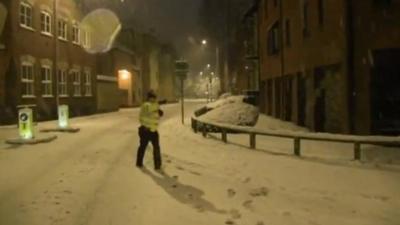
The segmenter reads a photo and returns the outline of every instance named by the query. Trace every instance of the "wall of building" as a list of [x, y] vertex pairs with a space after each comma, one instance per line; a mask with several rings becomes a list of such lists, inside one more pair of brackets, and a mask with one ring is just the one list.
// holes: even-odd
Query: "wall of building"
[[[346, 15], [345, 6], [342, 1], [324, 0], [323, 23], [319, 23], [319, 8], [317, 0], [306, 0], [301, 2], [295, 1], [278, 1], [278, 5], [274, 5], [274, 1], [261, 1], [259, 12], [259, 26], [261, 79], [263, 84], [262, 93], [265, 102], [262, 111], [281, 119], [292, 121], [318, 131], [340, 132], [344, 133], [349, 132], [349, 121], [347, 107], [347, 99], [346, 40]], [[278, 24], [279, 53], [271, 54], [268, 50], [268, 34], [271, 28]], [[303, 2], [308, 2], [308, 28], [306, 33], [303, 17]], [[301, 94], [306, 94], [302, 99]]]
[[[400, 1], [390, 1], [390, 5], [385, 5], [386, 0], [376, 3], [373, 1], [354, 0], [353, 4], [354, 15], [353, 19], [354, 35], [354, 95], [354, 107], [353, 120], [355, 121], [354, 128], [355, 132], [359, 134], [368, 134], [372, 132], [372, 123], [373, 117], [371, 107], [371, 103], [373, 95], [371, 88], [373, 84], [371, 78], [375, 75], [371, 72], [374, 68], [373, 55], [375, 51], [389, 49], [400, 49], [400, 14], [398, 13], [400, 9]], [[376, 74], [376, 76], [382, 76], [385, 74]], [[397, 63], [398, 65], [400, 62], [398, 58]], [[367, 33], [368, 38], [364, 38]]]
[[[54, 21], [52, 0], [30, 0], [28, 1], [33, 7], [33, 15], [32, 19], [33, 29], [23, 28], [20, 24], [20, 1], [11, 1], [9, 14], [10, 22], [10, 38], [8, 55], [11, 59], [10, 63], [6, 66], [7, 70], [5, 80], [10, 88], [6, 87], [7, 108], [15, 114], [18, 107], [24, 105], [35, 106], [34, 109], [39, 120], [52, 118], [56, 117], [56, 77], [52, 72], [52, 87], [53, 97], [43, 97], [40, 69], [43, 61], [47, 61], [54, 72], [54, 50], [55, 42], [54, 33], [55, 29], [51, 23], [52, 35], [46, 35], [41, 33], [40, 22], [40, 14], [43, 9], [52, 14], [52, 21]], [[81, 90], [84, 91], [84, 76], [82, 72], [86, 69], [90, 70], [91, 75], [92, 91], [91, 96], [86, 96], [83, 94], [79, 97], [72, 96], [72, 76], [68, 76], [68, 97], [60, 98], [60, 104], [66, 104], [70, 105], [71, 115], [78, 115], [89, 114], [95, 112], [96, 106], [96, 87], [95, 83], [96, 67], [95, 56], [86, 53], [81, 46], [72, 43], [72, 21], [80, 22], [81, 16], [80, 11], [73, 0], [67, 1], [59, 1], [58, 16], [68, 19], [68, 34], [67, 41], [58, 41], [58, 65], [66, 68], [68, 74], [72, 68], [78, 69], [81, 73]], [[23, 58], [30, 58], [34, 63], [34, 93], [36, 97], [26, 98], [22, 98], [21, 67], [21, 63]]]

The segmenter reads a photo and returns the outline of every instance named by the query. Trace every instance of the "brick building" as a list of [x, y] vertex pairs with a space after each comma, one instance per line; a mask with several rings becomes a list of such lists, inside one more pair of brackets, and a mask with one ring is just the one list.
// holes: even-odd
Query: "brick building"
[[57, 104], [69, 104], [72, 115], [82, 115], [96, 112], [96, 87], [95, 83], [96, 65], [96, 57], [85, 52], [83, 46], [90, 44], [90, 33], [78, 25], [82, 17], [81, 11], [73, 0], [58, 1], [57, 20], [57, 30], [54, 25], [53, 0], [5, 0], [4, 3], [8, 11], [3, 39], [5, 47], [1, 50], [0, 71], [1, 90], [0, 94], [1, 122], [6, 123], [15, 121], [17, 110], [22, 107], [32, 107], [38, 120], [42, 120], [56, 117]]
[[262, 111], [281, 119], [295, 122], [316, 131], [364, 134], [395, 134], [400, 132], [400, 119], [399, 112], [400, 94], [397, 86], [400, 82], [400, 56], [400, 13], [400, 0], [303, 0], [297, 1], [261, 0], [254, 3], [257, 8], [259, 39], [259, 51], [262, 106]]

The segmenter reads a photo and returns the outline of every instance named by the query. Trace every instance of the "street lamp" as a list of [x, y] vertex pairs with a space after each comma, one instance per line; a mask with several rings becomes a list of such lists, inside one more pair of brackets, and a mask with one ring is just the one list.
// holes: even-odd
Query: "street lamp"
[[[215, 55], [216, 61], [215, 65], [216, 75], [219, 76], [220, 76], [220, 70], [219, 65], [220, 67], [219, 62], [220, 61], [219, 54], [219, 48], [217, 44], [216, 43], [215, 51]], [[206, 39], [203, 39], [202, 42], [203, 45], [207, 45], [208, 43]], [[210, 66], [207, 67], [210, 68]]]

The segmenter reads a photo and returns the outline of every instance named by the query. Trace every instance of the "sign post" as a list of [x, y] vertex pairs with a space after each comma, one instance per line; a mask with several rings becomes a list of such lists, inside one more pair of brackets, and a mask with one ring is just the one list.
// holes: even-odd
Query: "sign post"
[[182, 60], [179, 60], [175, 62], [175, 71], [177, 76], [179, 77], [181, 86], [181, 114], [182, 124], [184, 124], [184, 81], [187, 77], [187, 74], [189, 69], [189, 65], [186, 61]]
[[33, 139], [34, 135], [33, 126], [33, 120], [32, 115], [33, 117], [32, 109], [28, 108], [24, 108], [20, 110], [19, 111], [18, 117], [19, 119], [19, 134], [21, 139], [28, 140]]

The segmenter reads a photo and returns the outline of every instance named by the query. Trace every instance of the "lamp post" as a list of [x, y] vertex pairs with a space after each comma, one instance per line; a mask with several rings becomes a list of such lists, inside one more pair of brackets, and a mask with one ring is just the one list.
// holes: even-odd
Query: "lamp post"
[[59, 97], [59, 85], [58, 66], [58, 20], [58, 0], [53, 0], [53, 27], [54, 39], [53, 66], [53, 77], [55, 78], [56, 88], [56, 93], [55, 93], [57, 109], [60, 104]]
[[[215, 61], [216, 59], [215, 66], [216, 75], [218, 78], [221, 74], [220, 73], [219, 63], [220, 65], [220, 59], [219, 55], [220, 55], [219, 51], [220, 51], [218, 46], [216, 43], [215, 52]], [[208, 41], [205, 39], [202, 40], [202, 45], [206, 46], [207, 44], [208, 46]], [[210, 68], [209, 65], [208, 68]]]

